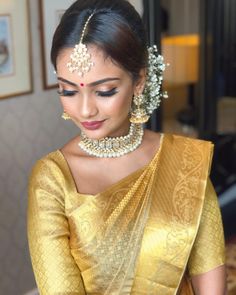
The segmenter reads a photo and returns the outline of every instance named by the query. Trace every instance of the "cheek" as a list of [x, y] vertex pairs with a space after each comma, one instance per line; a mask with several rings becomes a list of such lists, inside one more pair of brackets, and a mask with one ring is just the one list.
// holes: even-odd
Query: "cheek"
[[131, 108], [133, 93], [132, 89], [129, 89], [129, 90], [122, 93], [120, 93], [119, 97], [118, 95], [114, 101], [113, 105], [114, 111], [118, 112], [116, 113], [121, 113], [128, 114]]
[[65, 98], [63, 97], [61, 98], [60, 98], [62, 106], [64, 111], [69, 113], [73, 112], [73, 111], [75, 108], [75, 101], [74, 104], [72, 99]]
[[129, 112], [131, 108], [133, 95], [133, 91], [128, 91], [130, 92], [126, 92], [126, 93], [122, 98], [119, 103], [119, 107], [121, 110], [122, 111], [126, 113], [130, 113]]
[[102, 106], [100, 106], [100, 110], [104, 109], [104, 112], [119, 116], [123, 114], [123, 115], [127, 115], [129, 113], [131, 106], [131, 98], [127, 97], [118, 97], [118, 96], [108, 101]]

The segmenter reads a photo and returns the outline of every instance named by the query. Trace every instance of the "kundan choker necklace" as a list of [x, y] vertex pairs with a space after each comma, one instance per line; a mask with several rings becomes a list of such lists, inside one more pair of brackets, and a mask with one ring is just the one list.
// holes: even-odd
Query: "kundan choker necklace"
[[130, 127], [129, 132], [126, 136], [116, 137], [109, 137], [103, 138], [99, 140], [93, 139], [88, 138], [84, 133], [81, 134], [82, 138], [78, 145], [84, 151], [90, 155], [97, 157], [104, 158], [120, 157], [128, 153], [133, 151], [139, 147], [142, 141], [144, 132], [143, 129], [142, 124], [137, 124], [131, 123]]

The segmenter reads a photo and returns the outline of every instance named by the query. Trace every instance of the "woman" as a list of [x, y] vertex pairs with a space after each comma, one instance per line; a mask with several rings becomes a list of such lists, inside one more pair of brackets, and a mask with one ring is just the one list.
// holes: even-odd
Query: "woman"
[[194, 294], [224, 294], [225, 285], [224, 246], [221, 218], [214, 191], [208, 178], [212, 154], [212, 143], [169, 135], [163, 135], [142, 129], [142, 123], [148, 120], [150, 114], [160, 103], [160, 85], [164, 68], [162, 58], [156, 54], [156, 47], [147, 49], [144, 29], [139, 15], [126, 0], [78, 0], [66, 11], [54, 35], [51, 56], [59, 84], [59, 93], [64, 111], [63, 118], [72, 120], [83, 132], [59, 150], [53, 152], [37, 162], [32, 174], [29, 191], [28, 230], [30, 251], [37, 284], [41, 294]]

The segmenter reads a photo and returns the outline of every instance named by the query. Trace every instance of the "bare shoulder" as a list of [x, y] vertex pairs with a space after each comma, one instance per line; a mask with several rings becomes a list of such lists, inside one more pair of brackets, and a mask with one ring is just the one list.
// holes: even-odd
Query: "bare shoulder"
[[153, 130], [145, 129], [145, 134], [148, 140], [154, 142], [158, 141], [159, 139], [160, 141], [161, 134], [157, 132], [151, 131]]
[[150, 162], [150, 161], [155, 155], [158, 151], [160, 147], [161, 141], [161, 135], [160, 133], [151, 131], [152, 130], [145, 129], [143, 141], [140, 147], [130, 155], [131, 159], [133, 157], [137, 160], [138, 158], [140, 162], [140, 166], [145, 165]]
[[79, 135], [73, 138], [63, 146], [60, 150], [63, 154], [69, 156], [69, 155], [72, 156], [78, 156], [76, 157], [80, 156], [81, 151], [78, 146], [78, 144], [80, 140], [80, 136]]
[[81, 139], [80, 135], [78, 135], [70, 140], [70, 141], [63, 146], [60, 150], [67, 162], [74, 177], [75, 179], [77, 174], [78, 175], [83, 172], [90, 167], [90, 163], [94, 164], [94, 159], [79, 148], [78, 143], [79, 143]]
[[146, 129], [145, 131], [144, 140], [144, 144], [145, 150], [146, 148], [148, 152], [154, 153], [159, 149], [161, 141], [161, 134], [157, 132], [156, 132]]

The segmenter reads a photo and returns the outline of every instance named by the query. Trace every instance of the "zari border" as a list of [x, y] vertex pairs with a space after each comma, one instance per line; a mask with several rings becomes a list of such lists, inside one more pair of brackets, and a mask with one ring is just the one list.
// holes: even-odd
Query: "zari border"
[[133, 288], [131, 294], [143, 294], [146, 287], [146, 294], [152, 295], [153, 294], [172, 295], [177, 293], [186, 269], [187, 264], [199, 227], [203, 206], [207, 181], [211, 163], [213, 145], [209, 142], [172, 135], [165, 135], [163, 142], [162, 151], [160, 155], [158, 165], [159, 167], [153, 191], [154, 195], [149, 218], [144, 236], [135, 277]]

